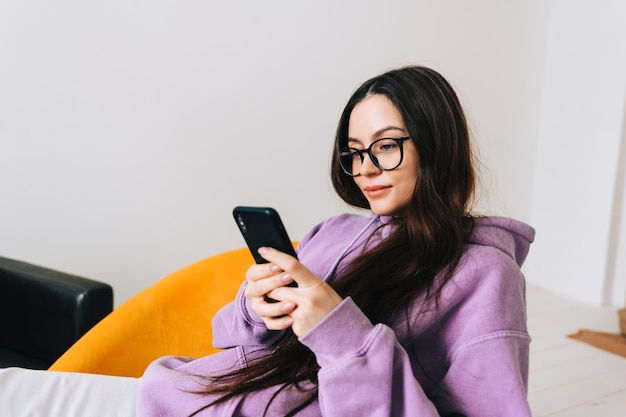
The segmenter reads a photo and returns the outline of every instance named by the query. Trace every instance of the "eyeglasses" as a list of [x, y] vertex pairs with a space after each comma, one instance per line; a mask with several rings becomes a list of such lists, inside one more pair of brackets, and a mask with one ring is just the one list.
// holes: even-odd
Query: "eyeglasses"
[[407, 136], [399, 138], [382, 138], [372, 142], [367, 149], [345, 148], [340, 149], [339, 157], [340, 164], [343, 170], [346, 174], [354, 177], [360, 175], [360, 170], [364, 160], [364, 154], [368, 154], [373, 164], [379, 169], [385, 171], [395, 170], [402, 163], [403, 157], [403, 142], [411, 138]]

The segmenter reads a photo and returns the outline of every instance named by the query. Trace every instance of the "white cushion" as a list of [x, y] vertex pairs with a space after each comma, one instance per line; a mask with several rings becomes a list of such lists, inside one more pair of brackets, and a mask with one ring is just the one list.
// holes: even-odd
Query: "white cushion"
[[96, 416], [135, 417], [136, 392], [140, 379], [134, 378], [76, 373], [42, 371], [17, 368], [0, 369], [0, 416], [23, 417], [47, 417]]

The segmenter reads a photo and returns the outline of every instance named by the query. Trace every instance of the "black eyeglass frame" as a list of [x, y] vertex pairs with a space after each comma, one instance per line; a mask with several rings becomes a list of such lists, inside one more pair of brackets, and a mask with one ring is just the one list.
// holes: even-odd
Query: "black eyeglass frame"
[[[373, 164], [379, 169], [383, 171], [390, 171], [399, 167], [403, 161], [403, 142], [411, 138], [409, 135], [404, 137], [397, 138], [389, 137], [381, 138], [371, 143], [369, 147], [365, 149], [359, 149], [346, 147], [339, 150], [339, 163], [344, 173], [352, 177], [356, 177], [360, 175], [360, 172], [355, 174], [348, 171], [341, 162], [342, 157], [355, 155], [356, 153], [360, 158], [362, 165], [364, 161], [364, 154], [368, 154]], [[378, 142], [379, 142], [384, 140], [393, 140], [398, 144], [400, 151], [400, 159], [397, 165], [392, 168], [384, 168], [379, 165], [378, 160], [372, 153], [372, 147]]]

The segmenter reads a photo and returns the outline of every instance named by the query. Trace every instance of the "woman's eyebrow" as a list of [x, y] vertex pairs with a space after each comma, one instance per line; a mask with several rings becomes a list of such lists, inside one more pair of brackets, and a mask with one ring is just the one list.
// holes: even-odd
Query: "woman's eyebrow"
[[[387, 126], [383, 128], [376, 131], [372, 136], [372, 138], [376, 138], [382, 136], [389, 131], [397, 130], [402, 132], [407, 133], [406, 129], [400, 127], [394, 126]], [[350, 137], [348, 137], [348, 143], [362, 143], [362, 141], [356, 138]]]
[[403, 132], [406, 133], [406, 130], [403, 128], [395, 126], [388, 126], [381, 129], [380, 129], [373, 134], [372, 137], [377, 137], [381, 136], [387, 132], [393, 130], [398, 130]]

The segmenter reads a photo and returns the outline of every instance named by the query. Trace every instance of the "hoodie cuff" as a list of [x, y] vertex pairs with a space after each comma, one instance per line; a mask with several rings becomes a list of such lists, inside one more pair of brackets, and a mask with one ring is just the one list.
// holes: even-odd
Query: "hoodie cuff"
[[336, 308], [299, 340], [315, 354], [318, 363], [322, 368], [327, 367], [352, 357], [364, 354], [375, 331], [375, 327], [349, 296], [341, 302]]

